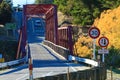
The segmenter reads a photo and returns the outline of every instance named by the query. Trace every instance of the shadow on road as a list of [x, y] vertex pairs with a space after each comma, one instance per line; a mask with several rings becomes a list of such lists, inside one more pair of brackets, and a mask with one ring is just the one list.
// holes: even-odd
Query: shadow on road
[[23, 65], [18, 67], [11, 68], [11, 70], [6, 72], [1, 73], [0, 76], [3, 75], [9, 74], [19, 71], [23, 69], [27, 69], [28, 68], [28, 64]]
[[[76, 65], [76, 67], [79, 66], [80, 66], [80, 64], [77, 64], [71, 63], [65, 60], [58, 60], [60, 61], [56, 60], [33, 60], [33, 64], [37, 64], [37, 65], [32, 66], [35, 68], [44, 67], [67, 67], [71, 65], [75, 67]], [[40, 64], [38, 64], [38, 63], [39, 63]], [[81, 66], [82, 66], [83, 65], [81, 65]]]

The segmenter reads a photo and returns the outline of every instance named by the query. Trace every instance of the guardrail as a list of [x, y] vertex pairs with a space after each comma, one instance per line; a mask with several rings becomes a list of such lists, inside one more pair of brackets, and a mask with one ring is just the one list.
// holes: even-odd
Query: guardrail
[[22, 63], [25, 61], [26, 61], [26, 57], [25, 57], [21, 59], [8, 62], [0, 63], [0, 68], [3, 68], [8, 67]]
[[107, 75], [106, 71], [107, 72], [105, 67], [95, 67], [91, 69], [82, 70], [75, 72], [68, 73], [70, 72], [61, 74], [50, 76], [45, 76], [45, 77], [33, 79], [36, 80], [106, 80], [107, 78], [107, 77], [106, 73]]
[[99, 65], [100, 64], [96, 61], [90, 59], [82, 58], [70, 55], [68, 57], [69, 62], [70, 61], [76, 61], [81, 62], [92, 65], [93, 66], [98, 67]]
[[93, 66], [98, 67], [99, 65], [100, 64], [96, 61], [90, 59], [82, 58], [70, 55], [70, 51], [69, 50], [65, 48], [55, 44], [49, 41], [45, 40], [44, 40], [43, 44], [47, 45], [48, 46], [61, 55], [70, 61], [76, 61], [81, 62], [92, 65]]
[[44, 40], [43, 44], [48, 46], [49, 47], [62, 56], [67, 59], [69, 57], [67, 56], [71, 54], [70, 53], [69, 49], [67, 49], [61, 46], [55, 44], [49, 41], [45, 40]]

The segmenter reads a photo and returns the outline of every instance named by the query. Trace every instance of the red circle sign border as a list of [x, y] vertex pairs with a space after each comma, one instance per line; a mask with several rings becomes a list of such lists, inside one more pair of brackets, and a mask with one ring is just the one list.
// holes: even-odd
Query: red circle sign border
[[[103, 36], [104, 37], [100, 37], [98, 41], [98, 44], [102, 47], [107, 47], [109, 43], [109, 39], [107, 37]], [[102, 46], [100, 43], [100, 39], [103, 39], [101, 38], [105, 38], [108, 42], [106, 46]]]
[[[90, 37], [94, 39], [98, 38], [100, 35], [100, 30], [96, 27], [91, 27], [88, 32]], [[90, 31], [93, 29], [96, 29], [98, 32], [98, 36], [94, 37], [90, 35]]]

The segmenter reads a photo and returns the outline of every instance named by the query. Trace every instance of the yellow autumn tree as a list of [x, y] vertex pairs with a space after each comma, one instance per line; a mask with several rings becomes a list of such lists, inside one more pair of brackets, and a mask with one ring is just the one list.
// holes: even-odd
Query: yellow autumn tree
[[91, 39], [89, 37], [81, 36], [77, 39], [79, 40], [74, 44], [74, 51], [75, 55], [82, 57], [89, 57], [89, 59], [92, 55], [92, 46]]
[[[112, 10], [105, 10], [105, 11], [101, 13], [100, 18], [95, 19], [94, 23], [93, 25], [99, 28], [101, 33], [100, 37], [104, 35], [105, 36], [109, 39], [109, 44], [108, 48], [113, 47], [116, 49], [120, 49], [120, 5], [119, 7]], [[91, 56], [92, 54], [92, 44], [91, 46], [92, 42], [92, 38], [91, 40], [89, 36], [85, 37], [83, 36], [79, 38], [78, 39], [74, 46], [74, 51], [75, 55], [82, 57]], [[98, 45], [97, 43], [98, 41], [95, 43]]]
[[109, 47], [113, 46], [117, 49], [120, 49], [120, 5], [119, 7], [112, 10], [107, 10], [101, 13], [100, 19], [97, 18], [94, 23], [94, 25], [98, 27], [100, 29], [101, 33], [102, 34], [107, 37], [108, 37], [109, 41], [109, 43], [110, 43], [108, 47], [111, 48]]

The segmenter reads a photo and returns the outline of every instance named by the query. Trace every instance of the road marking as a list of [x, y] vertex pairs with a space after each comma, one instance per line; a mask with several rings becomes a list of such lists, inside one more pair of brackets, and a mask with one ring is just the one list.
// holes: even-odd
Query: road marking
[[70, 67], [73, 71], [77, 72], [77, 70], [73, 67], [71, 67], [73, 66], [68, 63], [65, 64], [69, 66], [67, 67]]
[[21, 80], [27, 76], [29, 75], [27, 74], [25, 74], [25, 75], [21, 77], [16, 79], [17, 80]]
[[48, 76], [54, 72], [52, 71], [48, 73], [45, 75]]
[[[56, 52], [48, 46], [45, 45], [41, 43], [41, 45], [46, 47], [52, 51], [54, 51], [52, 52], [59, 56], [63, 59], [66, 60], [65, 58], [58, 53]], [[64, 63], [67, 65], [69, 66], [67, 67], [70, 67], [73, 71], [77, 72], [77, 70], [73, 67], [71, 67], [73, 66], [68, 63]]]
[[52, 54], [56, 53], [55, 54], [65, 60], [66, 60], [65, 57], [61, 56], [60, 54], [56, 52], [48, 46], [44, 45], [46, 44], [40, 43], [40, 45], [46, 47], [48, 49], [52, 52], [54, 53]]

